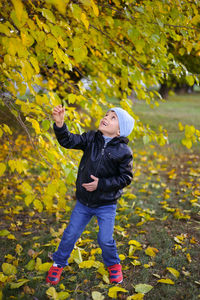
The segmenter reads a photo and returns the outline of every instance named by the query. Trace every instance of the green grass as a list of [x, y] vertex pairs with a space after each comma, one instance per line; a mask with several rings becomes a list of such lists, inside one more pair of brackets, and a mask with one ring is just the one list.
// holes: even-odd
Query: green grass
[[[180, 121], [184, 125], [192, 125], [199, 129], [200, 129], [199, 117], [200, 113], [200, 93], [194, 93], [196, 94], [177, 96], [179, 95], [170, 96], [169, 99], [163, 102], [159, 102], [159, 107], [154, 106], [154, 108], [152, 108], [142, 101], [134, 101], [133, 106], [133, 110], [139, 117], [141, 121], [145, 124], [149, 124], [152, 129], [156, 131], [158, 130], [159, 125], [161, 125], [167, 130], [169, 143], [170, 148], [174, 151], [185, 151], [185, 146], [184, 148], [181, 142], [184, 136], [184, 133], [180, 131], [178, 125]], [[140, 139], [135, 143], [135, 146], [141, 148], [143, 143]], [[194, 150], [198, 149], [199, 145], [194, 145]]]

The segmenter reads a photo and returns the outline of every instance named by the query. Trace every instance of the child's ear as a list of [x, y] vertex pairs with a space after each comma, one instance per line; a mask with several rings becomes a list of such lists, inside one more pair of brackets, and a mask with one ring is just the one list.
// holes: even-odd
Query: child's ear
[[117, 135], [118, 136], [120, 136], [120, 130], [118, 130]]

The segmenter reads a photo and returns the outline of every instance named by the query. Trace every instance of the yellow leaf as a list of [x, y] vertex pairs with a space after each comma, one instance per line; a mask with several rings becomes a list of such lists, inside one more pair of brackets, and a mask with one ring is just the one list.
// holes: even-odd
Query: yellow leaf
[[125, 289], [117, 286], [113, 286], [115, 287], [111, 287], [108, 292], [108, 296], [115, 299], [117, 298], [117, 292], [127, 292], [125, 293], [129, 292]]
[[35, 130], [36, 134], [39, 134], [40, 132], [40, 126], [38, 122], [36, 120], [29, 117], [26, 117], [26, 120], [30, 122], [32, 125], [32, 126]]
[[26, 196], [24, 200], [26, 205], [29, 206], [31, 204], [35, 197], [35, 195], [30, 194]]
[[128, 244], [130, 245], [134, 245], [138, 248], [142, 248], [141, 242], [140, 244], [138, 241], [134, 240], [130, 240]]
[[0, 175], [1, 177], [4, 173], [6, 169], [6, 165], [4, 163], [0, 163]]
[[2, 266], [3, 273], [7, 275], [12, 275], [17, 273], [17, 271], [16, 267], [11, 264], [5, 263], [3, 263]]
[[1, 289], [0, 291], [0, 300], [4, 299], [3, 298], [3, 293]]
[[180, 132], [181, 131], [185, 130], [184, 129], [184, 127], [180, 121], [178, 124]]
[[141, 262], [137, 260], [135, 260], [132, 262], [130, 263], [134, 265], [134, 266], [138, 266], [141, 265]]
[[22, 0], [12, 0], [12, 4], [13, 3], [16, 14], [17, 17], [20, 22], [22, 18], [23, 7], [23, 5], [21, 1]]
[[90, 268], [94, 266], [94, 262], [96, 261], [93, 260], [87, 260], [89, 261], [84, 261], [80, 263], [79, 264], [79, 268]]
[[97, 6], [95, 4], [93, 0], [90, 0], [93, 8], [94, 13], [97, 17], [99, 15], [99, 11]]
[[0, 276], [0, 282], [4, 283], [5, 282], [7, 281], [8, 277], [9, 276], [4, 275], [1, 271]]
[[16, 289], [20, 287], [26, 283], [30, 281], [27, 279], [20, 279], [16, 282], [14, 282], [10, 283], [10, 288], [12, 289]]
[[58, 298], [59, 300], [58, 295], [54, 287], [50, 287], [46, 292], [46, 294], [52, 298], [54, 300], [58, 300]]
[[41, 264], [40, 264], [38, 268], [38, 271], [43, 272], [47, 272], [49, 270], [52, 265], [52, 263], [47, 263], [49, 262]]
[[23, 32], [21, 29], [21, 34], [22, 44], [25, 46], [30, 47], [34, 42], [34, 40], [32, 36], [28, 34], [28, 32], [24, 30]]
[[155, 248], [151, 247], [148, 247], [145, 251], [146, 255], [151, 256], [149, 257], [154, 257], [156, 254], [157, 252], [158, 254], [159, 250]]
[[93, 291], [92, 294], [92, 299], [95, 300], [103, 300], [105, 298], [101, 293], [97, 291]]
[[177, 278], [180, 276], [180, 272], [173, 268], [169, 267], [165, 268], [173, 275]]
[[34, 207], [39, 211], [37, 212], [42, 212], [43, 210], [43, 206], [41, 202], [42, 201], [40, 201], [36, 199], [36, 200], [33, 201]]
[[89, 24], [89, 21], [88, 21], [86, 16], [85, 13], [82, 12], [81, 16], [81, 20], [85, 26], [88, 31]]
[[69, 293], [65, 291], [60, 291], [62, 292], [57, 293], [58, 297], [59, 300], [64, 300], [69, 298], [70, 294]]
[[168, 279], [161, 279], [156, 282], [158, 282], [166, 284], [170, 284], [173, 285], [174, 283], [172, 280], [167, 278]]
[[119, 254], [119, 257], [121, 261], [122, 261], [126, 259], [125, 255], [121, 254]]
[[185, 138], [181, 140], [181, 143], [189, 149], [192, 147], [192, 140], [187, 138]]
[[35, 268], [38, 272], [39, 269], [39, 267], [42, 263], [42, 260], [38, 257], [37, 256]]
[[21, 255], [22, 250], [23, 252], [23, 248], [19, 243], [18, 245], [17, 243], [16, 248], [15, 250], [18, 255]]
[[32, 56], [30, 57], [30, 61], [36, 72], [38, 74], [40, 70], [38, 62], [36, 58]]
[[189, 263], [193, 262], [192, 261], [191, 257], [189, 253], [187, 253], [186, 256]]
[[135, 294], [131, 296], [128, 296], [126, 300], [143, 300], [143, 299], [145, 295], [141, 293], [137, 293], [139, 294]]
[[74, 260], [77, 264], [79, 264], [83, 261], [82, 258], [81, 252], [79, 248], [75, 250], [74, 250], [72, 254], [72, 256]]
[[7, 234], [7, 238], [12, 240], [16, 239], [14, 235], [13, 234], [9, 234], [8, 236]]

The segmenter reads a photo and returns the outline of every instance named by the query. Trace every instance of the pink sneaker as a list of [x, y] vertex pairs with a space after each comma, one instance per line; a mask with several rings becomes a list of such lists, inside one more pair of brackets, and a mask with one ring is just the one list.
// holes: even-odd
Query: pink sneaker
[[121, 264], [116, 264], [108, 267], [110, 278], [110, 283], [122, 283], [123, 281], [122, 268]]

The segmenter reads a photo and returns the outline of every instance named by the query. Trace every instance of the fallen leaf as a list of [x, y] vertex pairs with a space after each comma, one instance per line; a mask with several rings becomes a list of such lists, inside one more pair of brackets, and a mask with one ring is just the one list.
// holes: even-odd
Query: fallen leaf
[[174, 275], [174, 277], [178, 278], [180, 276], [180, 272], [173, 268], [169, 267], [165, 268], [173, 275]]
[[16, 289], [20, 287], [29, 281], [28, 279], [20, 279], [16, 282], [14, 282], [10, 283], [10, 288], [12, 289]]
[[145, 250], [145, 254], [151, 257], [154, 257], [156, 254], [157, 252], [158, 254], [159, 250], [155, 248], [151, 247], [149, 247]]
[[173, 285], [174, 283], [172, 280], [167, 278], [168, 279], [161, 279], [156, 282], [158, 282], [166, 284], [170, 284]]
[[2, 266], [3, 273], [7, 275], [12, 275], [17, 273], [17, 271], [16, 267], [11, 264], [5, 263], [3, 263]]
[[141, 293], [137, 293], [139, 294], [135, 294], [131, 296], [128, 296], [126, 300], [143, 300], [143, 299], [145, 295]]
[[115, 287], [112, 287], [109, 289], [108, 296], [115, 299], [117, 298], [117, 293], [120, 292], [129, 292], [125, 289], [117, 286], [113, 286]]
[[146, 284], [139, 284], [135, 286], [134, 287], [136, 292], [139, 293], [145, 294], [149, 292], [153, 287], [153, 286]]
[[101, 293], [97, 291], [93, 291], [92, 294], [92, 299], [95, 300], [103, 300], [105, 298]]

